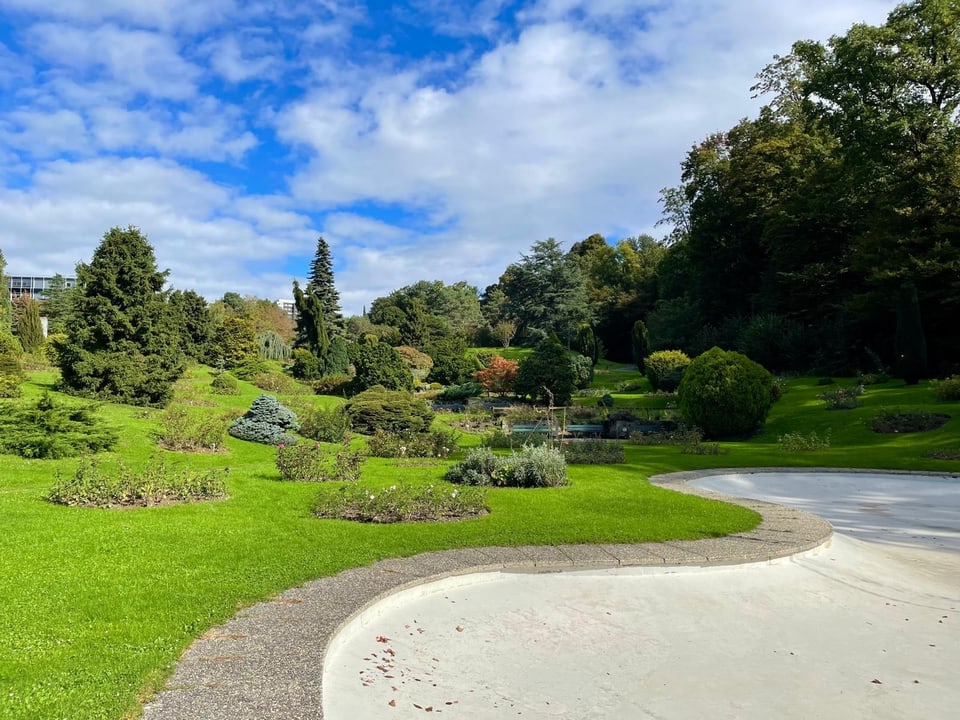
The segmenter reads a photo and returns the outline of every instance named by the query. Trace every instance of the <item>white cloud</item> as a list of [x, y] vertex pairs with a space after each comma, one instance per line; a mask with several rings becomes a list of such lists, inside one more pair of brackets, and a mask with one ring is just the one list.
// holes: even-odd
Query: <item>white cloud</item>
[[241, 45], [241, 39], [234, 35], [229, 35], [211, 44], [211, 67], [229, 82], [236, 84], [252, 78], [258, 78], [272, 74], [279, 60], [270, 52], [272, 48], [255, 38], [245, 37]]
[[221, 20], [237, 11], [237, 3], [231, 0], [145, 0], [59, 0], [0, 0], [0, 7], [5, 7], [39, 16], [89, 23], [101, 23], [107, 21], [116, 21], [143, 27], [166, 29], [181, 27], [194, 30], [202, 28]]

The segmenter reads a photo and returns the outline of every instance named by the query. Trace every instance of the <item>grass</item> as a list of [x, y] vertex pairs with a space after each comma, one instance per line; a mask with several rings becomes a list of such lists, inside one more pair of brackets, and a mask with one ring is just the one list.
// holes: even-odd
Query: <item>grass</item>
[[[101, 412], [109, 424], [122, 432], [115, 452], [102, 454], [109, 466], [120, 457], [131, 467], [145, 466], [155, 454], [172, 466], [202, 471], [230, 466], [227, 501], [117, 511], [55, 506], [41, 499], [53, 484], [57, 470], [70, 476], [80, 460], [25, 460], [5, 454], [0, 475], [0, 673], [0, 718], [38, 720], [67, 717], [112, 720], [137, 716], [140, 702], [161, 685], [186, 645], [243, 607], [305, 581], [385, 558], [454, 547], [591, 542], [635, 542], [718, 536], [754, 526], [758, 516], [747, 510], [666, 491], [645, 482], [651, 474], [693, 468], [776, 465], [896, 468], [960, 471], [959, 462], [924, 458], [925, 453], [960, 448], [960, 403], [935, 401], [927, 384], [908, 388], [896, 383], [868, 387], [862, 408], [837, 413], [824, 410], [815, 378], [799, 378], [773, 409], [764, 430], [751, 440], [720, 444], [730, 452], [722, 456], [681, 455], [678, 447], [625, 446], [626, 463], [612, 466], [570, 466], [568, 488], [492, 489], [486, 494], [491, 513], [479, 518], [436, 524], [372, 525], [314, 518], [310, 513], [318, 492], [337, 492], [337, 486], [278, 482], [273, 449], [229, 438], [226, 454], [185, 454], [158, 450], [153, 439], [159, 412], [105, 403]], [[880, 407], [916, 407], [954, 416], [943, 428], [915, 435], [877, 435], [870, 430], [870, 419]], [[423, 467], [398, 467], [397, 460], [370, 458], [363, 467], [363, 485], [383, 488], [402, 480], [418, 487], [440, 482], [449, 462]], [[210, 412], [244, 412], [260, 390], [242, 381], [238, 397], [209, 394], [210, 371], [196, 367], [178, 390], [181, 401], [211, 400]], [[783, 453], [776, 439], [787, 432], [820, 433], [831, 428], [831, 448], [818, 452]], [[34, 372], [23, 389], [26, 400], [54, 387], [53, 372]], [[639, 380], [639, 373], [611, 370], [621, 380]], [[477, 445], [477, 436], [464, 434], [461, 446]], [[336, 398], [314, 398], [314, 403], [337, 404]], [[636, 404], [639, 395], [624, 398], [624, 404]]]

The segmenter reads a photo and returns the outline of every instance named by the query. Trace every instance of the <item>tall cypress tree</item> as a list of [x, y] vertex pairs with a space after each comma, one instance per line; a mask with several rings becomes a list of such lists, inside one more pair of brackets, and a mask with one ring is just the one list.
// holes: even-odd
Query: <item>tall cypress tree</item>
[[6, 262], [2, 250], [0, 250], [0, 331], [5, 330], [10, 332], [12, 324], [12, 306], [10, 298], [10, 292], [7, 279], [5, 273]]
[[27, 297], [23, 304], [23, 310], [17, 325], [17, 333], [21, 344], [25, 352], [33, 353], [43, 344], [43, 331], [39, 303], [31, 298]]
[[58, 354], [63, 390], [78, 395], [102, 398], [137, 405], [163, 406], [170, 400], [173, 384], [181, 375], [185, 366], [176, 323], [163, 288], [168, 273], [158, 271], [153, 249], [139, 229], [132, 226], [126, 229], [114, 227], [105, 234], [90, 263], [76, 266], [79, 288], [73, 304], [68, 338]]
[[308, 287], [312, 286], [312, 292], [317, 295], [321, 302], [322, 314], [328, 327], [328, 332], [335, 328], [339, 331], [343, 326], [343, 320], [339, 294], [335, 286], [331, 254], [329, 245], [321, 235], [318, 239], [315, 256], [310, 265], [310, 270], [308, 278]]
[[896, 336], [898, 367], [901, 376], [907, 385], [915, 385], [925, 375], [927, 368], [927, 357], [926, 342], [921, 320], [920, 308], [916, 286], [911, 282], [904, 282], [900, 289], [899, 300], [897, 311], [897, 327]]

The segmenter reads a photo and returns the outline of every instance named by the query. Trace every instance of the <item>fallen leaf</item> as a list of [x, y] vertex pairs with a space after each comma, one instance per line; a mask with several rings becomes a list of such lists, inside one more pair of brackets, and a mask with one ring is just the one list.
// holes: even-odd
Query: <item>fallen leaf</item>
[[396, 705], [396, 701], [394, 698], [387, 703], [389, 707], [395, 707]]
[[874, 684], [882, 684], [882, 683], [879, 679], [875, 679], [871, 681]]
[[464, 628], [463, 627], [458, 625], [455, 629], [456, 629], [457, 632], [463, 632]]

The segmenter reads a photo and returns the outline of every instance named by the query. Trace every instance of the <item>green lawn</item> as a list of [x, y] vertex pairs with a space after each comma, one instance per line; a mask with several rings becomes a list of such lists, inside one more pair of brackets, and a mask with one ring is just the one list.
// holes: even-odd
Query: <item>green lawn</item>
[[[716, 466], [792, 465], [960, 470], [960, 463], [922, 458], [928, 449], [960, 447], [960, 403], [937, 403], [926, 384], [908, 389], [896, 383], [868, 389], [863, 409], [830, 412], [822, 408], [815, 379], [793, 380], [785, 397], [774, 407], [764, 431], [750, 441], [722, 444], [730, 453], [719, 456], [682, 455], [677, 447], [628, 447], [625, 466], [571, 467], [569, 488], [490, 491], [491, 514], [480, 519], [432, 525], [369, 526], [313, 518], [308, 511], [317, 492], [336, 488], [278, 482], [271, 448], [230, 439], [228, 453], [219, 455], [165, 455], [169, 464], [206, 468], [229, 466], [229, 500], [194, 505], [117, 511], [58, 507], [41, 499], [58, 472], [71, 473], [78, 461], [30, 461], [4, 455], [0, 479], [0, 718], [121, 718], [138, 714], [139, 701], [160, 685], [185, 647], [206, 629], [229, 618], [237, 609], [307, 580], [385, 558], [453, 547], [592, 542], [633, 542], [716, 536], [753, 527], [758, 518], [750, 511], [654, 488], [645, 479], [658, 472]], [[131, 464], [144, 464], [159, 453], [151, 438], [158, 411], [105, 404], [102, 414], [123, 433], [116, 454]], [[879, 405], [899, 405], [950, 413], [955, 419], [939, 430], [921, 435], [876, 436], [867, 425]], [[364, 481], [389, 484], [398, 478], [421, 483], [439, 481], [444, 467], [398, 468], [394, 460], [371, 459], [364, 468]], [[779, 450], [776, 437], [787, 431], [821, 431], [831, 428], [833, 447], [822, 452], [787, 455]], [[222, 398], [206, 394], [208, 371], [193, 371], [194, 398], [242, 413], [259, 391], [244, 382], [242, 396]], [[55, 382], [53, 373], [34, 373], [24, 390], [33, 398]], [[609, 369], [610, 374], [636, 380], [640, 374]]]

